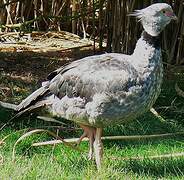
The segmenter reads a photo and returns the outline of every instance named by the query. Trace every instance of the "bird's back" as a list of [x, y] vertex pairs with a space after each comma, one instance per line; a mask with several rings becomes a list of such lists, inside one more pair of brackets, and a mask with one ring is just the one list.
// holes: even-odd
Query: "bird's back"
[[53, 105], [50, 109], [56, 114], [58, 115], [74, 121], [79, 121], [85, 124], [92, 125], [97, 125], [109, 123], [108, 121], [101, 122], [100, 118], [101, 119], [109, 119], [113, 120], [112, 115], [115, 115], [116, 120], [121, 114], [123, 116], [122, 111], [126, 112], [126, 100], [131, 101], [126, 97], [130, 97], [131, 95], [130, 89], [134, 87], [138, 84], [138, 72], [133, 66], [130, 61], [130, 56], [114, 53], [110, 53], [106, 54], [88, 57], [72, 63], [63, 68], [50, 82], [50, 90], [56, 96], [52, 96], [53, 100]]

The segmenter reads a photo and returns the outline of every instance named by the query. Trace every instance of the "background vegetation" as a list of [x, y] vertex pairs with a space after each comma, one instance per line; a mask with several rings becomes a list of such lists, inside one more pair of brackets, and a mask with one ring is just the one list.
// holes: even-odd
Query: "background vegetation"
[[100, 44], [101, 49], [104, 41], [106, 44], [106, 51], [111, 52], [121, 52], [130, 54], [133, 50], [138, 37], [140, 36], [141, 29], [140, 24], [133, 18], [127, 16], [127, 14], [131, 12], [135, 9], [141, 9], [155, 2], [164, 2], [168, 3], [173, 7], [174, 11], [178, 17], [178, 23], [173, 23], [166, 29], [162, 35], [163, 42], [162, 43], [164, 56], [168, 66], [172, 64], [180, 65], [184, 63], [184, 4], [184, 0], [164, 0], [166, 1], [142, 0], [137, 1], [135, 0], [92, 0], [18, 0], [2, 0], [0, 3], [0, 21], [3, 26], [2, 31], [16, 31], [17, 28], [23, 31], [31, 31], [35, 30], [50, 31], [48, 30], [55, 31], [65, 30], [70, 31], [83, 37], [89, 36], [96, 39]]

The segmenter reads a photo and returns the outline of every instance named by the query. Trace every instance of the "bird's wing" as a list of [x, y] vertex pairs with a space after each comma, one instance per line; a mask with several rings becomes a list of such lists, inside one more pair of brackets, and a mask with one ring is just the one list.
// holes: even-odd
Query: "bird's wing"
[[[99, 55], [87, 57], [73, 62], [67, 65], [63, 66], [49, 75], [48, 79], [50, 79], [45, 83], [43, 83], [43, 86], [34, 92], [19, 104], [16, 109], [18, 111], [22, 111], [28, 108], [28, 109], [32, 106], [34, 107], [37, 103], [42, 102], [48, 96], [52, 94], [56, 96], [61, 99], [66, 95], [69, 97], [78, 97], [85, 98], [87, 103], [93, 98], [94, 94], [103, 92], [108, 93], [114, 93], [117, 91], [126, 91], [132, 86], [136, 83], [137, 73], [136, 71], [128, 60], [128, 56], [125, 56], [117, 54], [102, 54], [104, 55]], [[43, 107], [45, 104], [43, 102]]]
[[40, 100], [42, 96], [46, 96], [44, 95], [48, 92], [48, 88], [43, 86], [44, 87], [41, 87], [35, 91], [21, 102], [21, 103], [16, 106], [15, 110], [17, 111], [21, 111], [29, 107], [29, 106], [33, 105]]
[[84, 98], [87, 100], [91, 100], [91, 99], [95, 93], [103, 93], [101, 92], [109, 93], [113, 93], [117, 91], [127, 91], [131, 86], [135, 85], [137, 78], [137, 72], [128, 60], [128, 56], [121, 55], [111, 53], [113, 54], [107, 54], [88, 57], [74, 62], [60, 69], [57, 74], [50, 82], [49, 90], [54, 94], [60, 98], [66, 95], [69, 97], [76, 97], [81, 96], [79, 97]]

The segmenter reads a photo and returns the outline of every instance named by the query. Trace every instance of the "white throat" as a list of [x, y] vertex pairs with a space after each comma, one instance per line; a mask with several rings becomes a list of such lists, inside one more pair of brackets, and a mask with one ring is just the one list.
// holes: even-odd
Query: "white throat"
[[143, 33], [141, 37], [138, 41], [135, 48], [134, 52], [132, 55], [132, 63], [135, 68], [139, 71], [143, 71], [147, 68], [161, 63], [161, 49], [159, 43], [156, 38], [158, 37], [150, 36], [148, 33], [144, 32]]

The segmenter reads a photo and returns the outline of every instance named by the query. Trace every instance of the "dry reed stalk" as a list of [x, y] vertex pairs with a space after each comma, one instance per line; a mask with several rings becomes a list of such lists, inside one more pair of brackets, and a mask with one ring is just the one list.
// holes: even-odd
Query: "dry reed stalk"
[[[100, 47], [102, 47], [103, 41], [107, 39], [107, 52], [121, 52], [130, 54], [133, 50], [138, 37], [140, 36], [140, 25], [136, 24], [134, 19], [127, 17], [127, 13], [136, 9], [140, 9], [149, 5], [156, 1], [152, 0], [128, 1], [118, 0], [114, 1], [102, 0], [71, 0], [69, 1], [65, 0], [61, 1], [57, 0], [32, 0], [28, 1], [24, 0], [12, 0], [8, 2], [4, 0], [0, 3], [0, 7], [5, 7], [5, 9], [0, 10], [0, 21], [5, 24], [5, 18], [6, 20], [6, 24], [20, 23], [19, 19], [23, 22], [32, 21], [35, 30], [49, 30], [62, 30], [63, 28], [71, 30], [75, 33], [82, 31], [85, 37], [86, 32], [87, 33], [93, 36], [97, 29], [99, 37]], [[165, 50], [167, 57], [167, 64], [181, 64], [184, 58], [184, 48], [183, 44], [184, 24], [183, 20], [184, 16], [184, 0], [178, 1], [177, 0], [171, 1], [166, 2], [172, 4], [174, 10], [178, 17], [178, 24], [171, 24], [164, 33], [163, 42], [163, 50]], [[95, 18], [93, 17], [96, 10], [100, 13]], [[9, 28], [6, 28], [6, 31], [13, 31]], [[90, 27], [93, 27], [91, 32], [89, 31]], [[26, 26], [31, 26], [28, 22]]]
[[13, 147], [12, 156], [13, 161], [15, 160], [16, 148], [17, 144], [21, 141], [28, 137], [33, 135], [34, 134], [42, 133], [46, 133], [55, 138], [61, 141], [62, 141], [63, 144], [71, 148], [81, 152], [83, 150], [81, 150], [77, 147], [72, 145], [71, 143], [67, 142], [57, 134], [51, 131], [43, 129], [35, 129], [33, 130], [32, 130], [23, 134], [15, 143]]
[[[145, 140], [159, 138], [168, 138], [178, 136], [184, 135], [184, 132], [179, 132], [177, 133], [169, 133], [163, 134], [147, 135], [142, 135], [126, 136], [108, 136], [102, 137], [102, 140]], [[47, 141], [43, 142], [33, 143], [32, 146], [41, 146], [57, 144], [61, 144], [63, 142], [60, 140], [54, 140], [50, 141]], [[75, 143], [78, 139], [79, 138], [71, 138], [69, 139], [64, 139], [65, 142], [71, 143]], [[85, 138], [81, 141], [86, 141], [90, 140], [87, 138]]]
[[[171, 51], [170, 50], [169, 58], [167, 62], [168, 62], [170, 65], [174, 57], [176, 49], [176, 44], [178, 39], [180, 27], [179, 25], [177, 26], [176, 26], [172, 40], [172, 44], [171, 42], [172, 46]], [[183, 11], [183, 1], [180, 1], [179, 11], [177, 17], [178, 15], [178, 21], [181, 22], [182, 15]], [[175, 61], [176, 63], [176, 60]]]
[[[72, 3], [72, 16], [76, 16], [77, 10], [77, 4], [76, 0], [73, 0]], [[76, 34], [77, 32], [77, 23], [76, 19], [73, 19], [72, 22], [72, 33]]]
[[178, 42], [179, 40], [178, 50], [176, 58], [176, 64], [180, 64], [181, 53], [183, 48], [184, 48], [184, 40], [183, 42], [184, 38], [184, 33], [183, 35], [184, 29], [184, 12], [181, 19], [182, 19], [181, 27], [181, 31], [179, 35], [179, 39]]
[[159, 160], [164, 159], [179, 158], [184, 157], [184, 152], [180, 152], [180, 153], [164, 154], [152, 156], [142, 157], [137, 156], [135, 157], [110, 157], [110, 159], [117, 160], [125, 161], [140, 160], [138, 161], [143, 160], [149, 159], [152, 160]]
[[[38, 0], [34, 0], [33, 2], [34, 8], [34, 18], [35, 20], [38, 16], [37, 17], [38, 7]], [[34, 21], [34, 28], [38, 28], [39, 31], [39, 29], [38, 22], [36, 21]]]
[[[12, 20], [10, 11], [11, 7], [12, 6], [8, 5], [5, 7], [6, 9], [7, 14], [6, 25], [11, 24], [13, 24], [13, 21]], [[3, 0], [4, 4], [6, 3], [6, 0]], [[5, 30], [8, 31], [8, 29]]]

